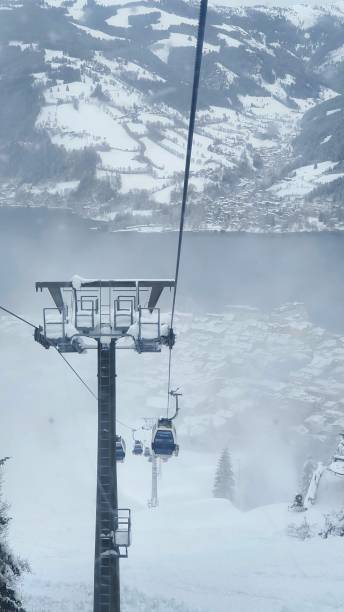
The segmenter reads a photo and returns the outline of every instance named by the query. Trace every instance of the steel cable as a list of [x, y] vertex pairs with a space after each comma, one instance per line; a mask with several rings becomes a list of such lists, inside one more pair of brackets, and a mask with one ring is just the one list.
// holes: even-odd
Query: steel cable
[[[171, 330], [173, 328], [177, 290], [178, 285], [180, 265], [182, 245], [187, 201], [192, 150], [195, 125], [201, 68], [206, 21], [207, 14], [208, 0], [201, 0], [199, 19], [197, 42], [191, 103], [189, 122], [187, 146], [184, 175], [184, 179], [179, 230], [175, 275], [175, 281], [171, 314]], [[168, 377], [168, 399], [167, 414], [169, 408], [171, 377], [172, 355], [172, 346], [169, 350]]]
[[[58, 349], [55, 345], [51, 345], [78, 379], [93, 397], [96, 400], [98, 400], [97, 396], [82, 377], [75, 369], [65, 357]], [[12, 311], [0, 305], [0, 309], [10, 315], [24, 323], [29, 326], [35, 329], [39, 329], [39, 327], [33, 323], [20, 316]], [[131, 431], [133, 428], [117, 419], [116, 418], [116, 422]]]

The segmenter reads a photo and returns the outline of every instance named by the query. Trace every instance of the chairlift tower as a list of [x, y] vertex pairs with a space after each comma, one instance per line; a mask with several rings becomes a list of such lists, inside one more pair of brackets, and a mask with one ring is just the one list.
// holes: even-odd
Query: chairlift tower
[[[158, 507], [159, 503], [158, 494], [158, 476], [159, 472], [158, 467], [158, 458], [152, 451], [150, 456], [152, 469], [151, 484], [151, 496], [147, 504], [149, 508], [154, 508]], [[152, 430], [156, 422], [156, 419], [151, 417], [142, 417], [144, 421], [144, 425], [142, 429], [150, 432], [150, 437], [152, 434]], [[159, 467], [161, 467], [161, 462], [159, 462]]]
[[157, 303], [164, 289], [174, 287], [174, 280], [88, 280], [74, 277], [71, 282], [36, 282], [36, 291], [48, 290], [55, 306], [43, 309], [43, 325], [35, 334], [35, 339], [46, 348], [53, 346], [61, 353], [80, 353], [93, 348], [97, 350], [98, 360], [98, 427], [97, 482], [94, 577], [94, 612], [120, 612], [120, 587], [119, 558], [127, 556], [130, 543], [131, 524], [130, 509], [118, 509], [117, 468], [115, 456], [116, 436], [116, 349], [133, 349], [140, 353], [160, 353], [162, 345], [173, 346], [175, 337], [169, 326], [161, 323], [160, 312]]
[[153, 452], [152, 457], [152, 481], [151, 494], [151, 498], [149, 501], [149, 506], [150, 508], [154, 508], [158, 507], [159, 503], [158, 494], [158, 458]]

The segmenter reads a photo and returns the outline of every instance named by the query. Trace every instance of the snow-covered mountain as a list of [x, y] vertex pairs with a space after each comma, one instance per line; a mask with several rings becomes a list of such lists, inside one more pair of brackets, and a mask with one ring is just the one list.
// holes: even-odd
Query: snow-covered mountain
[[[21, 203], [71, 207], [83, 214], [107, 220], [116, 228], [136, 227], [175, 228], [179, 211], [199, 5], [173, 0], [116, 1], [112, 0], [27, 0], [22, 4], [14, 0], [0, 0], [0, 42], [1, 204]], [[240, 8], [210, 7], [208, 19], [191, 178], [189, 228], [262, 231], [316, 230], [343, 226], [339, 191], [344, 171], [341, 163], [344, 157], [340, 144], [342, 108], [344, 47], [344, 12], [338, 3], [325, 4], [320, 8], [298, 5], [289, 8], [257, 7]], [[326, 206], [322, 206], [325, 190]]]

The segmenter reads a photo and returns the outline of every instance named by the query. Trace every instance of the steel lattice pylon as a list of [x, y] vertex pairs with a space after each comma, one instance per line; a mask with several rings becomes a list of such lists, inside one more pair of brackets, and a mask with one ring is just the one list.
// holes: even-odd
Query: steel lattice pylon
[[151, 507], [156, 507], [159, 505], [158, 494], [158, 459], [154, 453], [153, 452], [152, 461], [152, 485], [151, 500], [151, 504], [150, 502]]
[[112, 340], [107, 344], [98, 341], [98, 443], [96, 521], [94, 581], [94, 612], [120, 612], [120, 604], [119, 550], [115, 543], [115, 536], [118, 505], [117, 482], [117, 466], [115, 456], [116, 424], [116, 341]]
[[116, 352], [120, 349], [133, 349], [140, 353], [159, 353], [163, 344], [172, 349], [175, 339], [173, 331], [168, 325], [161, 323], [160, 312], [157, 303], [164, 289], [174, 287], [175, 280], [91, 280], [74, 277], [72, 281], [36, 283], [36, 290], [48, 289], [55, 306], [43, 309], [43, 326], [35, 330], [35, 340], [48, 349], [51, 345], [61, 353], [82, 353], [93, 348], [97, 348], [98, 360], [98, 444], [97, 467], [97, 491], [94, 578], [94, 612], [120, 612], [120, 582], [119, 559], [126, 556], [130, 541], [130, 509], [118, 509], [116, 447]]

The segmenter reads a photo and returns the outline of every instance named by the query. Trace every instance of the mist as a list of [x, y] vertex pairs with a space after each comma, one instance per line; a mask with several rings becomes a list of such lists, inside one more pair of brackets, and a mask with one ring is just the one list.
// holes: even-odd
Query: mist
[[[295, 376], [324, 349], [310, 338], [320, 326], [328, 338], [342, 332], [341, 307], [343, 296], [340, 259], [344, 246], [341, 236], [260, 236], [187, 233], [184, 239], [176, 334], [174, 383], [185, 391], [179, 429], [187, 447], [211, 453], [214, 470], [217, 456], [223, 446], [229, 444], [241, 471], [240, 498], [246, 507], [288, 499], [297, 483], [297, 470], [301, 460], [309, 451], [307, 439], [296, 435], [295, 430], [314, 407], [311, 402], [296, 413], [290, 398], [288, 412], [280, 405], [283, 400], [283, 388], [291, 374]], [[51, 306], [49, 295], [34, 292], [36, 280], [68, 280], [76, 273], [92, 278], [173, 277], [177, 234], [160, 235], [106, 232], [104, 228], [90, 229], [90, 224], [65, 213], [19, 209], [2, 214], [4, 221], [1, 225], [2, 303], [39, 324], [42, 320], [41, 308]], [[63, 436], [70, 435], [80, 427], [69, 422], [84, 417], [85, 431], [81, 438], [94, 453], [95, 406], [92, 399], [66, 369], [53, 351], [46, 351], [34, 344], [30, 330], [15, 322], [12, 342], [2, 340], [3, 372], [8, 384], [0, 390], [16, 451], [9, 447], [4, 427], [5, 453], [15, 455], [18, 467], [23, 454], [34, 460], [31, 469], [36, 473], [35, 464], [45, 469], [47, 452], [54, 456]], [[119, 358], [119, 418], [138, 425], [142, 416], [152, 414], [157, 417], [165, 411], [166, 395], [167, 353], [141, 356], [123, 351]], [[68, 357], [74, 366], [83, 373], [92, 388], [96, 389], [95, 353], [90, 350], [88, 355]], [[68, 438], [64, 441], [71, 454], [68, 464], [83, 463], [84, 450], [78, 454]], [[266, 467], [252, 478], [251, 470], [258, 458]], [[290, 356], [282, 355], [281, 330], [286, 339]], [[167, 315], [172, 297], [167, 293], [161, 308]], [[23, 412], [20, 397], [25, 388], [25, 408]], [[20, 370], [20, 388], [13, 383]], [[300, 341], [293, 338], [299, 324]], [[27, 437], [24, 449], [21, 442], [24, 431]], [[262, 394], [264, 385], [270, 385], [270, 390]], [[320, 444], [321, 452], [326, 453], [326, 444]], [[8, 319], [4, 316], [3, 323], [7, 332]], [[254, 346], [257, 357], [251, 355]]]

